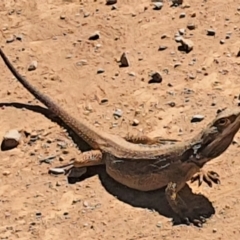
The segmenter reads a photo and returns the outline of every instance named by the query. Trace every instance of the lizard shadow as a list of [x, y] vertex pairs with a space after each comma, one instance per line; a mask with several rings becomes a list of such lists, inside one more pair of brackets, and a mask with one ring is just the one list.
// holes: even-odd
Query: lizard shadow
[[[165, 196], [165, 188], [153, 191], [145, 192], [140, 191], [129, 188], [117, 182], [113, 179], [107, 174], [104, 166], [95, 166], [93, 167], [88, 167], [87, 173], [82, 176], [78, 179], [72, 178], [74, 179], [69, 178], [69, 183], [74, 183], [96, 175], [98, 175], [101, 182], [106, 191], [112, 195], [117, 197], [117, 199], [126, 203], [132, 206], [151, 210], [156, 211], [161, 215], [172, 219], [174, 225], [178, 225], [182, 223], [177, 215], [173, 211], [169, 205]], [[183, 189], [179, 193], [180, 197], [184, 200], [189, 209], [193, 209], [191, 218], [193, 218], [200, 215], [205, 217], [206, 219], [211, 217], [216, 212], [212, 204], [207, 197], [201, 194], [197, 194], [193, 193], [191, 188], [186, 184]]]
[[[164, 189], [160, 189], [155, 191], [146, 192], [142, 192], [137, 190], [131, 189], [119, 183], [114, 180], [107, 174], [104, 166], [95, 166], [93, 167], [88, 167], [87, 173], [79, 178], [68, 178], [69, 183], [73, 184], [76, 182], [81, 181], [94, 175], [98, 175], [101, 182], [106, 191], [115, 196], [120, 200], [134, 207], [149, 209], [153, 211], [157, 211], [161, 215], [173, 219], [174, 224], [177, 225], [181, 223], [177, 215], [173, 212], [168, 203], [166, 198]], [[69, 135], [80, 150], [84, 152], [85, 151], [91, 150], [91, 147], [83, 140], [69, 127], [59, 118], [54, 115], [51, 111], [46, 108], [36, 105], [31, 105], [14, 102], [9, 103], [0, 103], [0, 107], [14, 107], [20, 109], [24, 108], [34, 112], [40, 113], [50, 120], [58, 124], [65, 129], [66, 129]], [[203, 214], [207, 219], [216, 212], [211, 202], [204, 196], [200, 194], [194, 194], [189, 186], [186, 184], [184, 188], [180, 191], [180, 195], [184, 200], [187, 205], [190, 209], [194, 209], [195, 215], [199, 213]]]
[[[67, 130], [68, 133], [71, 138], [76, 145], [82, 152], [91, 150], [91, 147], [81, 138], [66, 124], [58, 117], [54, 115], [51, 111], [46, 108], [36, 105], [32, 105], [15, 102], [13, 102], [7, 103], [4, 102], [0, 103], [0, 108], [5, 107], [13, 107], [19, 109], [26, 109], [32, 111], [36, 113], [40, 113], [41, 114], [53, 122], [57, 123], [60, 126]], [[0, 149], [3, 151], [6, 149]], [[80, 147], [81, 145], [81, 149]]]

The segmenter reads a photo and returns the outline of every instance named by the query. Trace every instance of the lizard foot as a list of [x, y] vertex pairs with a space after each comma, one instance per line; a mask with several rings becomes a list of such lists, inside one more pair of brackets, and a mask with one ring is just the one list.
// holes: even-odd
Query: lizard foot
[[182, 199], [177, 193], [177, 184], [175, 183], [170, 182], [167, 187], [165, 191], [166, 197], [168, 201], [168, 202], [172, 209], [179, 217], [182, 223], [189, 225], [192, 223], [194, 225], [198, 227], [202, 227], [203, 223], [207, 222], [206, 221], [206, 218], [200, 214], [193, 210], [191, 211]]
[[218, 173], [213, 171], [207, 171], [201, 170], [201, 171], [195, 174], [191, 179], [191, 183], [196, 182], [194, 181], [198, 181], [198, 186], [201, 186], [203, 182], [203, 181], [208, 184], [209, 188], [210, 186], [211, 188], [213, 183], [218, 184], [220, 184], [220, 177]]
[[186, 223], [184, 224], [190, 225], [191, 223], [196, 226], [198, 227], [202, 227], [202, 225], [206, 222], [206, 218], [202, 216], [198, 216], [194, 217], [186, 217], [182, 219], [181, 219], [183, 223]]

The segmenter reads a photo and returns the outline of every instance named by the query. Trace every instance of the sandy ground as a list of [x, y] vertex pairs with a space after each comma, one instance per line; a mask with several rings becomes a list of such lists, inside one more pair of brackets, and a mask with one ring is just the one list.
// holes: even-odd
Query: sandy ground
[[[213, 119], [218, 109], [237, 106], [240, 101], [240, 58], [236, 57], [240, 47], [240, 6], [238, 0], [220, 1], [184, 1], [182, 6], [170, 7], [170, 2], [165, 1], [161, 10], [153, 10], [152, 2], [145, 0], [119, 0], [115, 8], [105, 5], [105, 1], [55, 0], [28, 1], [0, 0], [0, 43], [7, 55], [22, 74], [28, 78], [35, 86], [54, 99], [77, 118], [85, 118], [91, 123], [106, 131], [124, 136], [129, 132], [135, 134], [142, 132], [151, 136], [157, 135], [183, 140], [197, 132]], [[206, 184], [198, 188], [197, 183], [189, 184], [182, 190], [186, 195], [190, 205], [201, 207], [211, 215], [203, 228], [178, 224], [173, 226], [172, 221], [174, 217], [164, 197], [164, 189], [151, 193], [143, 193], [129, 189], [117, 183], [107, 176], [104, 168], [90, 168], [84, 180], [69, 184], [65, 175], [53, 176], [48, 174], [48, 168], [68, 162], [80, 153], [64, 127], [44, 116], [42, 105], [37, 101], [17, 82], [4, 64], [0, 61], [1, 74], [0, 103], [0, 139], [10, 129], [24, 130], [31, 134], [31, 141], [20, 144], [16, 149], [0, 152], [0, 223], [0, 239], [118, 239], [239, 239], [240, 209], [240, 179], [239, 148], [240, 134], [236, 134], [235, 141], [223, 155], [206, 165], [206, 169], [216, 170], [221, 175], [221, 184], [209, 188]], [[195, 46], [189, 53], [179, 51], [174, 35], [180, 30], [184, 32], [184, 37], [191, 40]], [[129, 67], [119, 68], [118, 60], [125, 51], [130, 63]], [[148, 84], [152, 72], [159, 72], [162, 77], [162, 83]], [[191, 117], [196, 114], [204, 115], [204, 120], [198, 123], [191, 123]], [[33, 71], [26, 70], [32, 61], [38, 61], [37, 69]], [[122, 109], [122, 115], [118, 120], [112, 115], [116, 109]], [[96, 31], [100, 31], [100, 38], [96, 40], [87, 40]], [[52, 157], [51, 165], [44, 163], [40, 165], [38, 160]], [[207, 36], [207, 29], [215, 29], [215, 36]], [[134, 119], [139, 121], [139, 126], [131, 126]], [[159, 46], [167, 46], [165, 50], [159, 51]], [[108, 99], [106, 103], [100, 103], [104, 99]], [[188, 25], [196, 28], [189, 30]]]

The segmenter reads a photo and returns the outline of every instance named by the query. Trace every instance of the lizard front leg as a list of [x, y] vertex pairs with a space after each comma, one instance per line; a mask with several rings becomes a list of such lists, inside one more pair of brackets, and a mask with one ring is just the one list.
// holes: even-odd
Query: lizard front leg
[[212, 183], [219, 184], [220, 182], [220, 177], [218, 173], [214, 171], [206, 171], [202, 169], [199, 172], [194, 175], [191, 179], [191, 183], [194, 183], [192, 182], [198, 181], [198, 186], [201, 186], [203, 182], [203, 181], [208, 184], [209, 187], [212, 187]]
[[189, 225], [191, 223], [192, 223], [200, 228], [205, 221], [206, 223], [206, 219], [202, 216], [194, 216], [193, 217], [194, 213], [192, 209], [191, 211], [184, 201], [178, 194], [178, 192], [182, 189], [185, 184], [185, 182], [181, 182], [177, 183], [173, 182], [170, 182], [167, 186], [165, 190], [165, 194], [168, 202], [172, 209], [180, 218], [183, 222]]

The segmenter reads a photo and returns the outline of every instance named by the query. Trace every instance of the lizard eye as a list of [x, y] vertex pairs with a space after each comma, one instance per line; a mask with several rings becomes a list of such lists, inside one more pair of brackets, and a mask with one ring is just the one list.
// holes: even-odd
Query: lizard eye
[[225, 126], [228, 122], [228, 119], [226, 118], [221, 118], [223, 119], [219, 119], [217, 123], [217, 124], [221, 126]]

